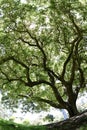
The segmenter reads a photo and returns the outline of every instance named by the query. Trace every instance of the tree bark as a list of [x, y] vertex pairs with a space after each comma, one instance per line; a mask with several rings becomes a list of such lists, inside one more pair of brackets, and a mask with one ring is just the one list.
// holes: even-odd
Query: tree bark
[[[79, 128], [82, 126], [87, 124], [87, 110], [81, 113], [76, 116], [70, 118], [66, 120], [55, 123], [49, 124], [46, 125], [47, 130], [81, 130]], [[86, 130], [85, 128], [84, 130]]]
[[69, 104], [66, 110], [68, 111], [69, 115], [69, 117], [72, 117], [79, 114], [78, 110], [77, 109], [76, 103], [71, 104], [73, 105]]

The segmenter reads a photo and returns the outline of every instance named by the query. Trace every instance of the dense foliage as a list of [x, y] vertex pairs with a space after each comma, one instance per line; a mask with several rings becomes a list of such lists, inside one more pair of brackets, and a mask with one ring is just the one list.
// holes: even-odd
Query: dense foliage
[[87, 18], [86, 13], [87, 9], [86, 2], [82, 3], [78, 0], [70, 1], [72, 0], [47, 0], [49, 1], [44, 0], [40, 1], [36, 0], [27, 0], [23, 3], [19, 0], [5, 0], [7, 1], [2, 0], [0, 7], [0, 27], [1, 25], [0, 32], [0, 88], [2, 92], [3, 96], [3, 102], [8, 106], [13, 107], [20, 104], [22, 102], [24, 110], [37, 110], [48, 109], [49, 106], [62, 109], [66, 109], [70, 116], [75, 116], [78, 112], [76, 105], [76, 101], [80, 92], [86, 91], [87, 84]]

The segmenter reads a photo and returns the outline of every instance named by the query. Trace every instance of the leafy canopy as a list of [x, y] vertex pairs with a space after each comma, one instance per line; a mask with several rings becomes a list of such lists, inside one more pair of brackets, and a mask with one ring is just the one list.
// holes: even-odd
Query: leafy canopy
[[86, 91], [87, 73], [87, 43], [86, 45], [87, 39], [87, 22], [86, 9], [87, 11], [86, 1], [84, 4], [77, 0], [72, 1], [70, 0], [48, 0], [50, 1], [42, 0], [43, 1], [30, 0], [23, 3], [19, 0], [8, 0], [6, 1], [2, 0], [0, 9], [1, 13], [0, 18], [0, 26], [1, 24], [0, 33], [0, 87], [3, 94], [3, 102], [7, 105], [11, 107], [15, 106], [21, 102], [24, 104], [23, 109], [27, 110], [31, 108], [37, 110], [48, 109], [49, 105], [58, 108], [64, 108], [70, 111], [69, 107], [74, 106], [72, 109], [75, 111], [76, 103], [77, 97], [80, 92]]

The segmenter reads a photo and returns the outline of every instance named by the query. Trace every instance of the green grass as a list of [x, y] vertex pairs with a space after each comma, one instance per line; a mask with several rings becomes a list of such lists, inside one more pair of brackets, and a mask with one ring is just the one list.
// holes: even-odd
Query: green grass
[[[14, 123], [11, 121], [4, 120], [0, 119], [0, 130], [46, 130], [46, 127], [44, 126], [29, 126], [21, 124]], [[87, 130], [87, 124], [84, 125], [79, 128], [79, 130]], [[52, 129], [55, 130], [55, 129], [56, 128]]]
[[87, 124], [86, 124], [82, 126], [81, 126], [79, 130], [87, 130]]
[[14, 123], [13, 122], [0, 119], [0, 130], [45, 130], [47, 129], [43, 126], [28, 126], [20, 124]]

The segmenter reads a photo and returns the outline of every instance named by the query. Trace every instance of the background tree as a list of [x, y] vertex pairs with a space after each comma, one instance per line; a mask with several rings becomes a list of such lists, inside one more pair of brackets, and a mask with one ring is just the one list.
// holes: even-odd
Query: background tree
[[49, 105], [55, 108], [66, 109], [71, 117], [79, 113], [78, 112], [76, 104], [76, 101], [80, 92], [86, 91], [87, 83], [86, 85], [87, 79], [87, 46], [86, 42], [87, 38], [87, 24], [86, 19], [87, 21], [86, 12], [87, 8], [86, 3], [83, 4], [77, 0], [72, 1], [68, 0], [56, 0], [44, 1], [46, 0], [38, 1], [27, 1], [23, 3], [19, 0], [8, 0], [6, 1], [2, 0], [1, 5], [1, 15], [0, 20], [1, 24], [0, 35], [0, 48], [1, 52], [0, 57], [0, 86], [3, 96], [3, 102], [8, 106], [13, 107], [22, 102], [23, 104], [23, 110], [28, 109], [27, 110], [31, 108], [37, 110], [48, 109]]

